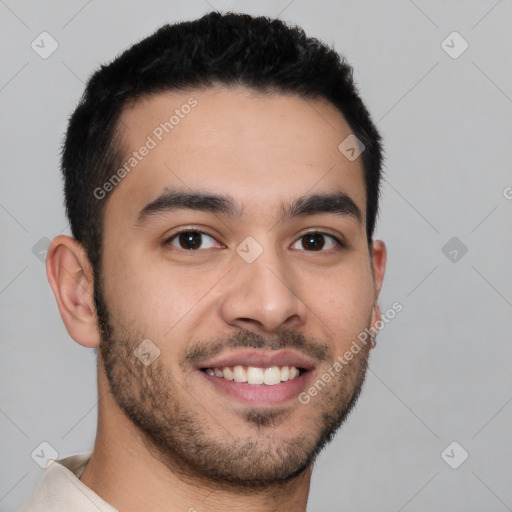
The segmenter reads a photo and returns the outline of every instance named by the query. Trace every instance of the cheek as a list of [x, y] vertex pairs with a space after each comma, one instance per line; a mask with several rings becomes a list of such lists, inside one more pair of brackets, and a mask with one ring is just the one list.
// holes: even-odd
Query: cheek
[[308, 295], [315, 312], [325, 325], [325, 335], [330, 338], [334, 337], [338, 339], [343, 346], [350, 343], [360, 333], [367, 327], [374, 303], [374, 289], [373, 280], [369, 269], [361, 265], [338, 269], [335, 273], [320, 281], [315, 288], [309, 288]]
[[192, 271], [165, 263], [142, 264], [140, 259], [127, 257], [123, 259], [119, 258], [115, 266], [111, 265], [109, 269], [105, 269], [109, 279], [105, 286], [108, 293], [108, 305], [114, 315], [123, 321], [126, 326], [136, 325], [138, 329], [143, 331], [148, 337], [163, 340], [178, 325], [185, 325], [186, 318], [194, 315], [198, 305], [204, 300], [205, 293], [219, 280], [216, 271], [213, 276], [209, 273], [198, 275], [198, 271]]

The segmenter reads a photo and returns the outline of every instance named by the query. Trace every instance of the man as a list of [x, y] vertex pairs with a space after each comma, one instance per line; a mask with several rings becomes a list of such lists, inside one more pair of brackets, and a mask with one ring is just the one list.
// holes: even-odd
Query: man
[[351, 69], [333, 50], [276, 20], [245, 15], [211, 13], [198, 20], [165, 26], [95, 73], [70, 121], [62, 158], [67, 212], [74, 237], [57, 236], [48, 251], [47, 274], [68, 332], [78, 344], [98, 349], [98, 429], [93, 454], [84, 454], [49, 463], [38, 489], [23, 511], [238, 511], [305, 511], [314, 460], [350, 412], [360, 392], [374, 340], [360, 333], [375, 332], [382, 317], [377, 300], [384, 276], [386, 252], [384, 243], [372, 239], [377, 214], [382, 155], [379, 135], [354, 87]]

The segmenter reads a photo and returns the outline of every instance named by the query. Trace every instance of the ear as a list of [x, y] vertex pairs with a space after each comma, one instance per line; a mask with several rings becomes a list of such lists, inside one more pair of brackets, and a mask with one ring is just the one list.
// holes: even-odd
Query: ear
[[377, 302], [378, 298], [383, 282], [386, 267], [387, 251], [384, 242], [379, 240], [373, 240], [370, 253], [372, 266], [373, 277], [375, 288], [375, 302], [371, 317], [371, 326], [378, 330], [376, 323], [381, 323], [381, 309]]
[[91, 348], [98, 348], [101, 338], [97, 324], [96, 311], [93, 296], [94, 285], [93, 278], [93, 271], [85, 250], [76, 239], [62, 235], [55, 238], [50, 245], [47, 255], [46, 266], [47, 277], [56, 299], [62, 319], [70, 336], [79, 344]]

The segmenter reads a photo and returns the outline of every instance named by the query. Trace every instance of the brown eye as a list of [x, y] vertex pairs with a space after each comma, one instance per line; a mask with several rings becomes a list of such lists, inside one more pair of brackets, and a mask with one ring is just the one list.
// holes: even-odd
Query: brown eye
[[215, 240], [204, 232], [190, 230], [180, 232], [172, 236], [167, 242], [172, 245], [181, 249], [191, 251], [201, 249], [210, 248], [215, 245]]
[[325, 233], [317, 232], [310, 232], [300, 237], [296, 243], [301, 242], [301, 248], [306, 250], [310, 252], [321, 252], [324, 250], [328, 250], [337, 247], [341, 247], [343, 246], [340, 241], [333, 236]]

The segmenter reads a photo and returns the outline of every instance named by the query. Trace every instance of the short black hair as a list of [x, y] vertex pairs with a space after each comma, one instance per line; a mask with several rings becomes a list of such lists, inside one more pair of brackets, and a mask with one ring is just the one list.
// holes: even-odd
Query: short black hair
[[367, 216], [366, 231], [369, 244], [372, 239], [378, 208], [382, 161], [381, 138], [354, 84], [352, 67], [333, 49], [316, 39], [307, 37], [302, 28], [289, 26], [280, 20], [237, 13], [212, 12], [196, 20], [164, 25], [151, 35], [129, 48], [107, 65], [103, 65], [91, 76], [81, 99], [70, 119], [62, 151], [62, 169], [64, 180], [66, 210], [73, 236], [84, 246], [93, 269], [99, 271], [102, 248], [103, 217], [107, 199], [99, 200], [93, 192], [110, 178], [122, 163], [119, 120], [124, 108], [142, 98], [156, 93], [211, 87], [216, 85], [239, 86], [265, 93], [295, 94], [306, 99], [326, 98], [341, 112], [354, 134], [366, 148], [361, 155], [366, 188]]

